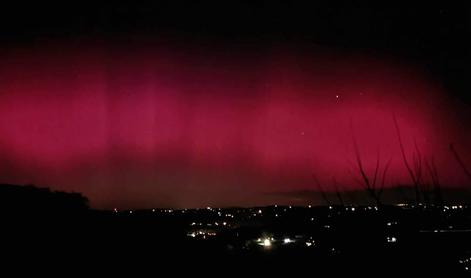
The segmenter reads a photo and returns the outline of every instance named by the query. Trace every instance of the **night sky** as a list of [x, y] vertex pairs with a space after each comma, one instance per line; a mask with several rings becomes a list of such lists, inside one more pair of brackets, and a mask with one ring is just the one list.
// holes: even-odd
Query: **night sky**
[[161, 206], [184, 207], [263, 205], [274, 202], [267, 193], [317, 189], [311, 176], [316, 175], [328, 190], [333, 190], [332, 177], [346, 190], [359, 189], [353, 144], [355, 137], [366, 169], [372, 174], [378, 154], [382, 166], [391, 160], [385, 186], [407, 185], [411, 183], [403, 164], [393, 118], [397, 119], [407, 155], [411, 160], [416, 145], [425, 160], [435, 160], [443, 187], [466, 187], [470, 182], [447, 147], [451, 143], [471, 168], [471, 150], [469, 64], [470, 9], [468, 4], [457, 2], [440, 6], [392, 3], [387, 5], [325, 3], [228, 1], [224, 5], [196, 0], [189, 4], [180, 1], [107, 5], [73, 1], [65, 6], [42, 4], [3, 7], [0, 18], [0, 183], [34, 184], [60, 190], [83, 192], [97, 208], [129, 207], [144, 208]]

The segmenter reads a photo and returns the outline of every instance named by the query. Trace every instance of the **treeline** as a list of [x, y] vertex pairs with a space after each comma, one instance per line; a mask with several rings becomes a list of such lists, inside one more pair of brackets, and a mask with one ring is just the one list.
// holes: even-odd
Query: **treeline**
[[52, 212], [57, 213], [83, 212], [89, 210], [89, 201], [86, 197], [79, 193], [73, 193], [58, 191], [53, 191], [48, 188], [41, 188], [31, 185], [22, 185], [0, 184], [0, 208], [3, 213], [13, 212], [18, 213], [22, 212], [31, 214], [32, 213]]

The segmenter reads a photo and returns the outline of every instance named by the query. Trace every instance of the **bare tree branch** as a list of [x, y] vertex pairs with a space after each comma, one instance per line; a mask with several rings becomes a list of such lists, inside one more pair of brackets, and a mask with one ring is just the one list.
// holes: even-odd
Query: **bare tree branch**
[[[399, 127], [396, 116], [393, 113], [393, 119], [400, 148], [403, 161], [403, 162], [412, 181], [414, 186], [416, 198], [416, 204], [420, 204], [420, 180], [418, 179], [416, 174], [410, 165], [406, 156], [405, 151], [404, 145], [402, 139]], [[420, 165], [415, 163], [415, 170], [418, 171], [417, 167]], [[415, 153], [414, 156], [415, 158]]]
[[450, 150], [455, 158], [455, 159], [458, 163], [468, 178], [471, 180], [471, 173], [468, 168], [467, 168], [465, 164], [458, 153], [455, 149], [453, 144], [450, 144], [449, 146]]
[[386, 168], [382, 171], [381, 184], [379, 190], [377, 184], [381, 166], [380, 165], [380, 153], [378, 149], [377, 153], [375, 167], [372, 180], [368, 175], [364, 167], [360, 152], [358, 145], [353, 128], [352, 122], [350, 120], [350, 125], [354, 150], [357, 169], [359, 173], [362, 180], [362, 184], [365, 188], [368, 193], [375, 201], [377, 205], [381, 205], [381, 197], [383, 190], [385, 178], [390, 161], [384, 166]]
[[327, 196], [323, 188], [316, 175], [314, 173], [312, 176], [319, 192], [320, 192], [322, 197], [326, 203], [327, 205], [331, 205], [330, 201]]

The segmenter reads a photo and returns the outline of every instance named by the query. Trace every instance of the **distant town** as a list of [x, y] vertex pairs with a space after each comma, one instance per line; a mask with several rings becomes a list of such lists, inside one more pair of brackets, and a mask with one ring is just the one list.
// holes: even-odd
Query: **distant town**
[[43, 244], [49, 248], [54, 247], [56, 238], [50, 232], [59, 228], [62, 232], [59, 237], [68, 242], [70, 238], [81, 239], [76, 247], [94, 250], [97, 246], [91, 243], [96, 242], [111, 248], [105, 253], [110, 256], [127, 257], [129, 250], [138, 247], [164, 253], [180, 250], [185, 252], [179, 255], [182, 259], [206, 254], [220, 259], [229, 257], [238, 262], [244, 262], [262, 259], [272, 262], [311, 261], [315, 259], [319, 268], [329, 268], [360, 263], [368, 256], [369, 263], [379, 268], [390, 267], [389, 258], [393, 258], [396, 270], [406, 269], [429, 272], [443, 270], [458, 274], [471, 273], [471, 205], [462, 203], [441, 205], [423, 204], [367, 205], [293, 206], [277, 205], [247, 208], [221, 208], [211, 207], [192, 209], [157, 208], [140, 210], [94, 210], [87, 207], [87, 199], [77, 193], [54, 192], [29, 186], [0, 185], [3, 221], [18, 223], [18, 231], [11, 236], [15, 237], [29, 227], [41, 226], [48, 241], [40, 243], [30, 237], [28, 246]]

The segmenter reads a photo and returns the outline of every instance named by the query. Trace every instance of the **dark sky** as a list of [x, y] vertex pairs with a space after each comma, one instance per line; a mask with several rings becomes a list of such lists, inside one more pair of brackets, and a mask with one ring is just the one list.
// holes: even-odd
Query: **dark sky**
[[470, 10], [465, 0], [439, 4], [384, 3], [342, 4], [332, 1], [187, 1], [160, 1], [120, 4], [88, 3], [83, 0], [63, 4], [29, 3], [2, 4], [0, 19], [0, 110], [2, 114], [0, 121], [0, 182], [33, 183], [58, 189], [84, 192], [96, 207], [125, 207], [233, 205], [271, 204], [268, 192], [315, 189], [311, 179], [313, 172], [325, 183], [335, 177], [344, 188], [362, 188], [354, 182], [358, 174], [352, 164], [354, 160], [352, 136], [356, 137], [367, 169], [371, 172], [379, 152], [383, 167], [388, 158], [392, 161], [386, 185], [391, 186], [409, 183], [400, 155], [392, 115], [396, 114], [410, 160], [415, 141], [426, 160], [435, 159], [445, 186], [461, 186], [468, 182], [448, 150], [448, 143], [454, 143], [465, 161], [471, 161], [470, 134], [469, 56]]

